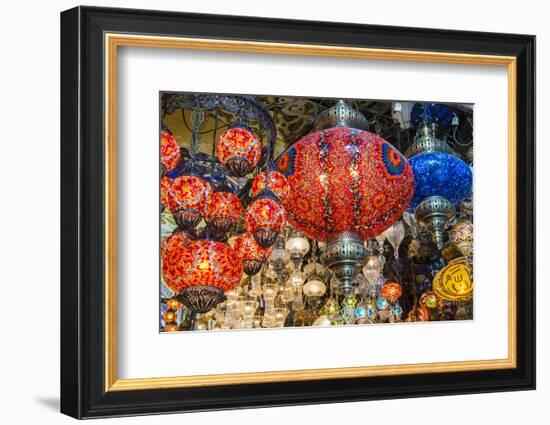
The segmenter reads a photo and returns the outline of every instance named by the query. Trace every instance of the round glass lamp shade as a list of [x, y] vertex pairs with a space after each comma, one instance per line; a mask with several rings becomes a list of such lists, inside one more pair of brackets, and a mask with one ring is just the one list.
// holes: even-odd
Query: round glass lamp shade
[[266, 170], [255, 176], [251, 184], [251, 196], [255, 197], [263, 190], [269, 190], [282, 201], [288, 194], [290, 187], [287, 178], [280, 172], [272, 170]]
[[225, 292], [236, 286], [240, 281], [243, 271], [243, 267], [241, 259], [237, 253], [227, 245], [221, 242], [204, 240], [191, 241], [186, 245], [176, 239], [166, 245], [162, 252], [162, 272], [165, 284], [177, 293], [188, 287], [199, 286], [209, 286], [221, 289]]
[[466, 219], [463, 219], [458, 221], [456, 225], [450, 230], [449, 234], [451, 242], [454, 243], [462, 254], [463, 255], [470, 257], [473, 255], [473, 231], [474, 231], [472, 222]]
[[212, 193], [212, 189], [209, 183], [205, 180], [196, 176], [180, 176], [175, 179], [169, 187], [167, 191], [167, 200], [169, 208], [173, 215], [176, 222], [181, 229], [186, 230], [195, 227], [205, 213], [207, 202]]
[[309, 251], [310, 247], [308, 239], [295, 231], [287, 240], [285, 244], [285, 249], [292, 255], [296, 255], [303, 256]]
[[326, 286], [319, 278], [314, 278], [307, 281], [303, 286], [303, 291], [304, 295], [312, 297], [318, 296], [317, 297], [323, 296], [326, 292]]
[[216, 146], [216, 158], [234, 175], [238, 177], [243, 177], [256, 167], [261, 158], [262, 150], [261, 144], [253, 133], [245, 128], [234, 127], [228, 129], [219, 136]]
[[228, 191], [224, 191], [222, 192], [214, 192], [209, 198], [206, 205], [205, 213], [205, 217], [209, 224], [218, 230], [223, 232], [227, 230], [231, 223], [237, 223], [242, 213], [243, 208], [239, 197], [233, 193]]
[[253, 201], [247, 208], [244, 218], [246, 229], [253, 234], [255, 239], [261, 247], [266, 248], [273, 245], [277, 237], [283, 230], [286, 224], [286, 215], [284, 207], [278, 202], [273, 199], [267, 198], [260, 198]]
[[332, 240], [345, 230], [357, 233], [362, 239], [366, 240], [382, 232], [398, 219], [406, 208], [413, 195], [414, 187], [413, 171], [406, 159], [392, 146], [379, 136], [363, 130], [345, 127], [337, 127], [308, 134], [293, 145], [277, 160], [279, 168], [289, 181], [290, 191], [283, 201], [290, 223], [297, 229], [309, 237], [321, 241]]
[[161, 174], [165, 175], [171, 171], [179, 164], [181, 157], [180, 148], [176, 141], [175, 137], [170, 133], [165, 131], [161, 131], [160, 151], [161, 161]]
[[382, 297], [386, 299], [392, 303], [394, 303], [401, 297], [402, 293], [402, 288], [398, 283], [394, 282], [388, 282], [381, 287], [380, 293]]
[[261, 270], [262, 262], [270, 257], [271, 248], [261, 248], [258, 244], [251, 233], [247, 232], [246, 234], [240, 235], [235, 239], [233, 247], [243, 262], [244, 270], [247, 275], [252, 276], [256, 274]]
[[470, 167], [463, 161], [459, 158], [448, 153], [440, 152], [430, 152], [416, 155], [410, 158], [409, 162], [414, 171], [415, 192], [409, 208], [414, 209], [423, 199], [433, 196], [438, 196], [443, 197], [450, 201], [455, 206], [469, 195], [472, 189], [472, 172]]

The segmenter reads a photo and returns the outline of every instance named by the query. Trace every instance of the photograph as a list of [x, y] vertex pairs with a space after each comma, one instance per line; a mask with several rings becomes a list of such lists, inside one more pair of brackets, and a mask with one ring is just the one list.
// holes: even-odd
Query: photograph
[[401, 100], [342, 99], [172, 92], [160, 92], [160, 183], [160, 332], [221, 331], [238, 329], [315, 327], [445, 321], [473, 319], [474, 207], [473, 199], [474, 121], [475, 104]]

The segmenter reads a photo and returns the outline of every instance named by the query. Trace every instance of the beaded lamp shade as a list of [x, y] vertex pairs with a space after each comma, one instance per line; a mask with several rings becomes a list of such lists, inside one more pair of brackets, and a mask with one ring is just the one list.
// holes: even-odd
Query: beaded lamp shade
[[214, 192], [209, 198], [206, 204], [205, 217], [209, 224], [219, 231], [224, 232], [227, 230], [231, 223], [237, 223], [242, 213], [243, 208], [239, 197], [228, 191], [224, 191], [222, 192]]
[[410, 204], [410, 208], [414, 208], [424, 199], [433, 196], [440, 196], [446, 198], [455, 206], [470, 194], [472, 187], [472, 172], [470, 167], [466, 163], [456, 156], [443, 152], [428, 152], [421, 153], [410, 158], [409, 162], [414, 171], [415, 189], [414, 196]]
[[398, 283], [394, 282], [389, 282], [385, 284], [381, 288], [380, 292], [382, 296], [392, 303], [394, 303], [401, 297], [402, 293], [402, 289], [400, 285]]
[[164, 175], [170, 172], [177, 166], [181, 159], [180, 148], [176, 141], [175, 137], [169, 133], [165, 131], [161, 131], [161, 141], [160, 145], [161, 155], [161, 174]]
[[254, 197], [258, 195], [262, 190], [268, 189], [272, 191], [279, 199], [283, 200], [288, 194], [290, 187], [286, 177], [280, 172], [272, 170], [267, 170], [256, 175], [252, 181], [251, 188], [251, 196]]
[[180, 176], [174, 180], [168, 189], [167, 197], [168, 207], [173, 214], [179, 228], [186, 230], [196, 226], [205, 212], [208, 199], [210, 198], [212, 191], [210, 184], [205, 180], [196, 176]]
[[172, 179], [167, 176], [163, 176], [160, 181], [160, 197], [161, 203], [165, 208], [169, 210], [168, 192], [173, 181]]
[[414, 190], [414, 179], [412, 169], [405, 158], [392, 146], [379, 136], [363, 130], [345, 127], [337, 127], [311, 133], [299, 140], [278, 159], [279, 168], [289, 180], [290, 192], [283, 202], [291, 224], [310, 238], [325, 241], [335, 238], [343, 231], [351, 231], [357, 233], [362, 239], [366, 240], [379, 234], [399, 218], [412, 198]]
[[263, 261], [268, 259], [271, 253], [272, 248], [262, 248], [256, 241], [251, 233], [248, 232], [238, 236], [235, 240], [233, 247], [243, 262], [245, 274], [252, 276], [256, 274], [260, 271]]
[[262, 148], [261, 144], [252, 132], [245, 128], [233, 127], [221, 134], [216, 143], [216, 156], [219, 161], [229, 169], [232, 174], [238, 177], [242, 177], [250, 172], [257, 165], [261, 158]]
[[249, 205], [245, 213], [244, 220], [247, 230], [253, 234], [255, 239], [259, 245], [265, 248], [273, 245], [277, 236], [282, 232], [286, 224], [286, 216], [285, 209], [280, 203], [273, 199], [269, 198], [257, 198]]

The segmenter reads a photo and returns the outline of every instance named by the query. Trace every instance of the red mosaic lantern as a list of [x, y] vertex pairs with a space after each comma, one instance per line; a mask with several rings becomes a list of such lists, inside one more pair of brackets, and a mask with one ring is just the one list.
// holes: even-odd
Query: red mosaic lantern
[[252, 181], [251, 188], [251, 196], [255, 197], [263, 190], [267, 189], [272, 191], [279, 199], [283, 200], [288, 194], [290, 190], [290, 186], [286, 177], [280, 172], [272, 170], [267, 170], [256, 175]]
[[243, 262], [245, 273], [250, 276], [257, 274], [260, 270], [264, 260], [268, 259], [271, 254], [272, 248], [261, 248], [251, 233], [247, 232], [247, 233], [240, 235], [235, 239], [233, 247], [242, 260]]
[[168, 190], [167, 200], [169, 209], [172, 213], [179, 228], [183, 230], [189, 230], [196, 226], [204, 215], [208, 199], [211, 195], [212, 191], [210, 184], [205, 180], [199, 177], [193, 176], [180, 176], [174, 180]]
[[261, 144], [252, 132], [247, 129], [235, 127], [229, 129], [222, 133], [218, 139], [216, 146], [216, 157], [232, 174], [238, 177], [243, 177], [256, 167], [261, 158], [262, 148]]
[[286, 224], [286, 215], [284, 207], [280, 203], [273, 199], [269, 198], [260, 198], [253, 200], [248, 207], [245, 214], [244, 220], [247, 230], [253, 234], [254, 238], [262, 248], [267, 248], [273, 245], [277, 237], [283, 230]]
[[170, 133], [165, 131], [161, 131], [161, 141], [160, 145], [161, 161], [161, 176], [165, 175], [171, 171], [177, 166], [180, 161], [181, 157], [180, 148], [176, 141], [175, 137]]
[[243, 271], [243, 265], [241, 259], [233, 249], [221, 242], [205, 240], [192, 241], [186, 246], [176, 238], [166, 245], [162, 251], [162, 271], [164, 280], [167, 286], [179, 294], [179, 299], [190, 309], [201, 314], [211, 310], [224, 299], [224, 293], [237, 285], [241, 278]]
[[290, 191], [283, 201], [290, 223], [301, 232], [316, 240], [329, 241], [337, 238], [339, 234], [345, 231], [351, 231], [358, 234], [361, 239], [367, 240], [381, 233], [400, 217], [407, 207], [414, 193], [414, 178], [412, 168], [400, 152], [382, 138], [367, 131], [348, 127], [334, 127], [308, 134], [289, 148], [278, 160], [278, 167], [287, 178], [290, 185]]
[[393, 304], [401, 297], [402, 293], [402, 288], [398, 283], [394, 282], [388, 282], [381, 287], [380, 292], [383, 298], [385, 298]]
[[243, 208], [239, 197], [231, 192], [227, 192], [214, 192], [209, 199], [206, 206], [205, 217], [215, 232], [224, 234], [232, 223], [237, 223], [242, 213]]
[[169, 211], [170, 211], [169, 206], [168, 196], [168, 192], [173, 181], [172, 179], [166, 176], [163, 176], [160, 181], [160, 196], [162, 209], [161, 210], [165, 208]]

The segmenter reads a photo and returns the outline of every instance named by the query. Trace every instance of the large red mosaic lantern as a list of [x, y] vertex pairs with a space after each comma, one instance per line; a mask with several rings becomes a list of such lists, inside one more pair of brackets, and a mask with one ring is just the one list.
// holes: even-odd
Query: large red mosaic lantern
[[270, 197], [261, 197], [253, 200], [245, 212], [244, 220], [247, 230], [253, 234], [254, 238], [262, 248], [267, 248], [273, 245], [277, 237], [283, 230], [286, 225], [286, 217], [285, 208], [276, 200]]
[[365, 241], [381, 233], [400, 217], [407, 207], [414, 193], [414, 177], [411, 167], [399, 151], [379, 136], [363, 130], [342, 127], [318, 131], [307, 135], [298, 141], [283, 154], [278, 161], [279, 168], [284, 172], [290, 185], [290, 191], [284, 202], [289, 222], [300, 231], [312, 238], [323, 241], [331, 240], [340, 233], [346, 231], [354, 231]]
[[351, 280], [361, 267], [367, 255], [362, 242], [381, 233], [400, 217], [407, 207], [414, 193], [414, 178], [412, 168], [401, 153], [378, 135], [368, 132], [368, 120], [342, 100], [319, 115], [315, 125], [316, 131], [305, 136], [292, 145], [277, 161], [278, 167], [287, 178], [290, 185], [290, 191], [283, 201], [289, 221], [295, 228], [311, 238], [329, 242], [323, 255], [327, 265], [341, 282], [343, 291], [347, 296], [352, 290]]
[[252, 276], [256, 274], [260, 271], [263, 261], [269, 258], [272, 248], [262, 248], [256, 241], [251, 233], [248, 232], [238, 236], [235, 240], [233, 246], [235, 250], [242, 260], [244, 266], [244, 270], [247, 275]]
[[215, 232], [224, 234], [232, 223], [237, 223], [242, 213], [243, 208], [239, 197], [229, 191], [220, 191], [212, 193], [206, 205], [205, 217], [209, 224]]
[[166, 285], [179, 294], [179, 299], [191, 310], [198, 313], [208, 312], [224, 299], [224, 293], [233, 288], [239, 283], [243, 272], [243, 267], [241, 259], [233, 249], [222, 242], [206, 240], [187, 241], [180, 233], [168, 238], [166, 243], [161, 247], [163, 277]]
[[177, 166], [180, 161], [181, 157], [180, 148], [176, 141], [175, 137], [167, 131], [161, 131], [161, 141], [160, 145], [161, 155], [161, 176], [165, 175], [171, 171]]
[[167, 176], [163, 176], [160, 181], [160, 192], [161, 208], [162, 206], [161, 211], [165, 208], [169, 211], [169, 207], [168, 194], [170, 187], [172, 183], [172, 179]]
[[244, 176], [254, 169], [260, 160], [262, 151], [262, 146], [260, 142], [252, 132], [245, 128], [233, 127], [221, 134], [216, 143], [216, 158], [235, 176], [240, 177]]
[[177, 177], [168, 188], [167, 195], [168, 208], [172, 213], [179, 228], [183, 230], [188, 230], [196, 226], [204, 215], [207, 203], [212, 193], [212, 189], [209, 183], [198, 176], [186, 176]]
[[286, 177], [281, 173], [277, 171], [268, 169], [255, 176], [251, 184], [251, 196], [254, 197], [258, 196], [262, 190], [269, 190], [281, 200], [283, 200], [288, 194], [290, 190], [290, 186]]

